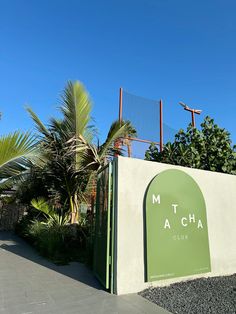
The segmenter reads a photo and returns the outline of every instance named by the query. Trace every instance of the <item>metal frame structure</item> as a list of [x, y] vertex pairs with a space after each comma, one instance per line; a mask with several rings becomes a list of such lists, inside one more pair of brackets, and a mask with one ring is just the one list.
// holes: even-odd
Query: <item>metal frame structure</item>
[[[160, 116], [159, 131], [160, 135], [159, 136], [159, 142], [155, 142], [147, 139], [135, 138], [131, 137], [125, 138], [130, 141], [135, 141], [143, 143], [154, 143], [155, 145], [159, 145], [161, 153], [163, 150], [163, 103], [161, 99], [159, 102], [159, 112]], [[119, 120], [120, 124], [122, 122], [123, 114], [123, 88], [121, 87], [119, 91]], [[128, 157], [131, 157], [131, 151], [129, 148], [128, 153]], [[121, 147], [121, 144], [120, 145]]]

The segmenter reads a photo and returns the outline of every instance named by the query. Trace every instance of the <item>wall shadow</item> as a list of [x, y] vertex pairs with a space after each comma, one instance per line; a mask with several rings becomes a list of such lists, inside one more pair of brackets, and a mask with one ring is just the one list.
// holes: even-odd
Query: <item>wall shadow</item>
[[146, 213], [146, 209], [147, 211], [146, 204], [146, 199], [148, 191], [150, 186], [153, 181], [159, 174], [157, 174], [152, 178], [145, 191], [144, 197], [143, 200], [143, 244], [144, 250], [143, 254], [144, 258], [144, 281], [147, 282], [148, 282], [148, 277], [147, 272], [148, 274], [147, 254], [147, 230]]
[[149, 281], [147, 279], [147, 238], [146, 234], [147, 236], [146, 216], [146, 197], [148, 189], [148, 187], [145, 192], [145, 193], [143, 201], [143, 244], [144, 250], [143, 254], [144, 258], [144, 280], [145, 282]]
[[91, 270], [87, 268], [84, 264], [77, 262], [73, 262], [67, 265], [56, 265], [51, 262], [38, 254], [36, 250], [33, 248], [26, 242], [13, 233], [10, 232], [0, 231], [0, 250], [2, 249], [16, 255], [47, 268], [85, 284], [95, 289], [101, 290], [105, 290], [98, 281], [93, 274]]

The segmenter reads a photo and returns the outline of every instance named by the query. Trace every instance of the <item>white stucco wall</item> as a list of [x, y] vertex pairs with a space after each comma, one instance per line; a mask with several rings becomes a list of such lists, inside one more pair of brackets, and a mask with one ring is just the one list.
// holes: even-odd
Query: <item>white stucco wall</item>
[[[119, 157], [117, 168], [117, 181], [116, 228], [116, 234], [115, 253], [116, 257], [115, 266], [115, 292], [118, 294], [132, 293], [140, 291], [150, 286], [165, 285], [183, 280], [187, 280], [195, 278], [231, 274], [236, 273], [236, 176], [175, 166], [129, 158]], [[211, 261], [211, 273], [200, 275], [190, 276], [182, 278], [177, 278], [149, 283], [145, 282], [144, 245], [143, 208], [145, 192], [151, 180], [159, 173], [168, 169], [181, 169], [191, 176], [198, 184], [204, 196], [207, 210], [208, 230]]]

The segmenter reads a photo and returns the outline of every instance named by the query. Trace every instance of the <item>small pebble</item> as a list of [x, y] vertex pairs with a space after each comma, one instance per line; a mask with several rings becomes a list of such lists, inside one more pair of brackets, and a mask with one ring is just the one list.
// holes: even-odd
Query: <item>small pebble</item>
[[202, 278], [184, 282], [177, 283], [164, 287], [152, 287], [141, 292], [139, 294], [150, 301], [164, 308], [172, 313], [185, 314], [236, 314], [236, 274], [229, 276]]

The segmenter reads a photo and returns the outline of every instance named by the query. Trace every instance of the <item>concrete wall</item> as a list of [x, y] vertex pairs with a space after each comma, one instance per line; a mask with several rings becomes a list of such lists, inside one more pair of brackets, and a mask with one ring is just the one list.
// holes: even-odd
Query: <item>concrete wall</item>
[[[175, 166], [129, 158], [119, 157], [117, 163], [117, 197], [115, 210], [116, 214], [115, 269], [115, 292], [118, 294], [132, 293], [140, 291], [150, 286], [165, 285], [175, 282], [201, 277], [205, 277], [231, 274], [236, 273], [236, 176]], [[212, 272], [207, 274], [171, 279], [149, 283], [145, 282], [144, 245], [143, 212], [143, 208], [145, 192], [151, 180], [159, 173], [168, 169], [179, 169], [184, 171], [191, 176], [198, 184], [204, 196], [207, 210], [208, 230]]]

